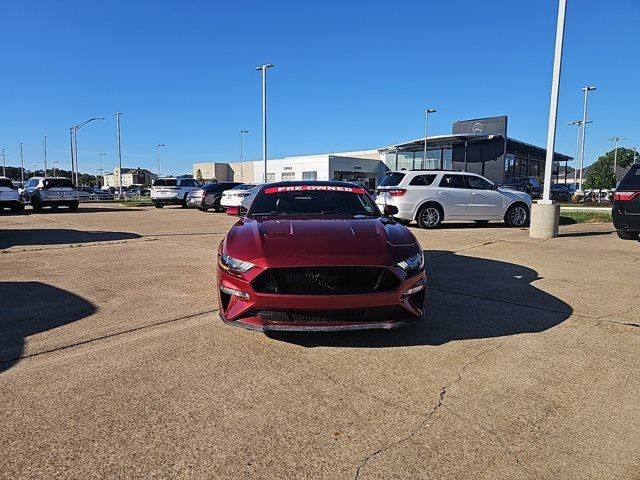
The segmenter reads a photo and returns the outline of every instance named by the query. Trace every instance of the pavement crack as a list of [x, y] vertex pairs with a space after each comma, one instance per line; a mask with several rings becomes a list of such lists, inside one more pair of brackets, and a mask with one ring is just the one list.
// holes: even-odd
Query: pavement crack
[[484, 356], [494, 352], [501, 348], [507, 339], [505, 338], [496, 346], [484, 350], [475, 355], [472, 359], [465, 363], [459, 371], [455, 380], [441, 387], [438, 402], [429, 411], [425, 413], [424, 419], [413, 429], [405, 436], [375, 451], [366, 457], [357, 468], [355, 473], [354, 480], [360, 480], [362, 471], [370, 460], [407, 441], [413, 438], [419, 432], [428, 425], [428, 423], [440, 408], [444, 408], [450, 411], [444, 403], [448, 390], [461, 381], [464, 373], [468, 367], [475, 364]]

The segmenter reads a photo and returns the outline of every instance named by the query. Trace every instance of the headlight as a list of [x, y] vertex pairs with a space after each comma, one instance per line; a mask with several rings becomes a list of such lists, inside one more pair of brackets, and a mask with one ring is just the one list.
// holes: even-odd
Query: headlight
[[220, 266], [224, 269], [239, 273], [243, 273], [246, 272], [255, 266], [255, 265], [247, 261], [240, 260], [233, 257], [227, 255], [221, 254], [219, 257]]
[[405, 271], [412, 271], [421, 270], [424, 266], [424, 257], [423, 252], [420, 252], [396, 264]]

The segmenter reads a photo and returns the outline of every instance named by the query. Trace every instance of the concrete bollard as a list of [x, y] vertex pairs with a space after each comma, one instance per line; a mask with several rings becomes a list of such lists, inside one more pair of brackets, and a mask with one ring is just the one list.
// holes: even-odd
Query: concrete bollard
[[553, 238], [558, 237], [560, 212], [560, 205], [552, 203], [554, 201], [544, 201], [542, 200], [532, 205], [530, 227], [530, 237], [535, 238], [542, 238], [544, 239]]

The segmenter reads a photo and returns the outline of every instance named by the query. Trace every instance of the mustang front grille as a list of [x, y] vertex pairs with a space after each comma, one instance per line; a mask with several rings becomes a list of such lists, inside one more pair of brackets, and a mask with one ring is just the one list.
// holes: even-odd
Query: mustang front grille
[[268, 269], [261, 273], [253, 282], [253, 287], [256, 292], [263, 293], [276, 293], [298, 295], [348, 295], [395, 291], [400, 287], [400, 279], [388, 269], [383, 267], [364, 267], [360, 266], [346, 267], [301, 267]]

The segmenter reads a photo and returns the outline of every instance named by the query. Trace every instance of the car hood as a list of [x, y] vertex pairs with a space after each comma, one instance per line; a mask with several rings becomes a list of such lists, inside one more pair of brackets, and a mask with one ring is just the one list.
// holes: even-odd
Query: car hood
[[530, 195], [524, 192], [504, 187], [498, 187], [498, 191], [507, 197], [514, 201], [518, 200], [523, 201], [529, 205], [531, 205], [532, 201]]
[[271, 217], [262, 219], [246, 218], [242, 219], [233, 226], [223, 241], [223, 252], [233, 257], [249, 261], [260, 266], [366, 265], [393, 265], [419, 252], [421, 248], [413, 234], [405, 227], [383, 217], [379, 218], [278, 218]]

